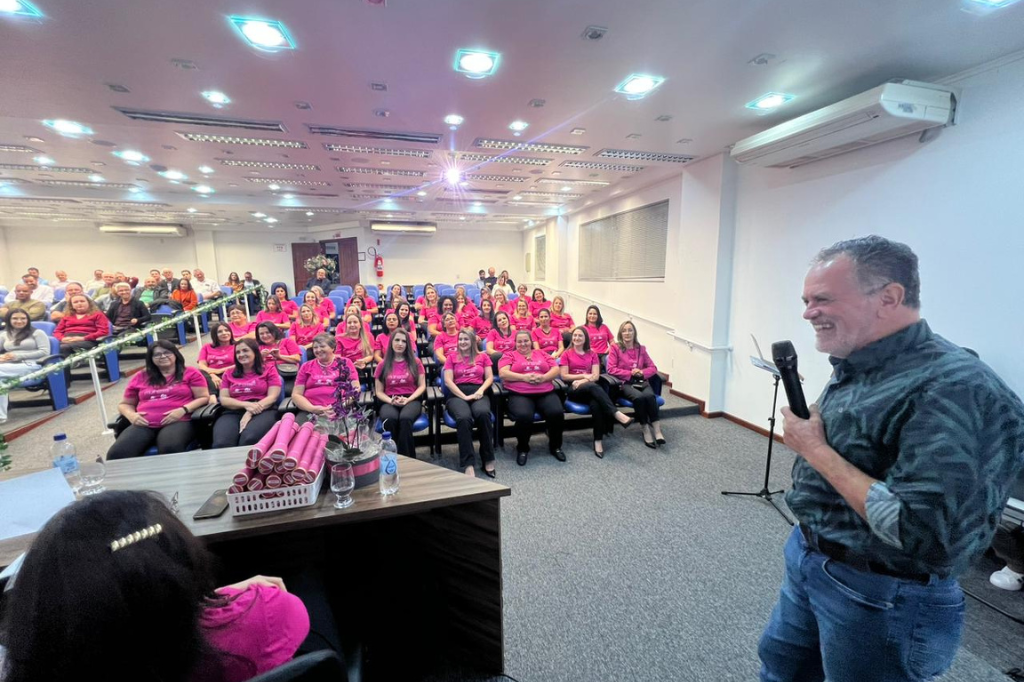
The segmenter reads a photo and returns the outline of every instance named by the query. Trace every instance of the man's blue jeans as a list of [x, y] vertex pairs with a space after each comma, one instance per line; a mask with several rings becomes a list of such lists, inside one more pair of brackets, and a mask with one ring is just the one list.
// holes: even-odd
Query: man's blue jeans
[[762, 682], [861, 682], [899, 682], [931, 679], [949, 669], [963, 633], [964, 596], [955, 578], [931, 577], [928, 584], [858, 570], [829, 558], [809, 547], [797, 526], [784, 547], [786, 570], [779, 598], [759, 645]]

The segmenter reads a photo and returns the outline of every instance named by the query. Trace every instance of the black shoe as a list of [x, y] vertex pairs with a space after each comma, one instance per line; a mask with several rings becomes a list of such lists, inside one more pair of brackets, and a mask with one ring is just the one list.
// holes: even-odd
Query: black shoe
[[594, 448], [594, 453], [596, 457], [600, 458], [604, 458], [604, 451], [598, 451]]
[[554, 456], [557, 460], [561, 462], [567, 462], [566, 457], [564, 453], [561, 449], [557, 449], [550, 453]]
[[655, 442], [659, 445], [664, 445], [668, 442], [662, 437], [663, 438], [657, 438]]
[[524, 451], [517, 452], [517, 457], [516, 461], [519, 466], [525, 466], [527, 461], [528, 453]]
[[496, 477], [496, 470], [488, 470], [484, 467], [483, 471], [487, 476], [493, 479], [497, 478]]
[[652, 449], [657, 449], [657, 446], [655, 442], [650, 442], [645, 439], [644, 441], [644, 445], [649, 448]]

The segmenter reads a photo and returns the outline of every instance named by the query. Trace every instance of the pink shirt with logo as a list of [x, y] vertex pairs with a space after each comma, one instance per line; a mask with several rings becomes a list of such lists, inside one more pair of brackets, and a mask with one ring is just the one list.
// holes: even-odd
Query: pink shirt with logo
[[221, 392], [227, 388], [230, 397], [243, 402], [251, 402], [261, 400], [267, 397], [271, 386], [280, 386], [280, 379], [274, 366], [265, 366], [261, 375], [251, 371], [246, 373], [241, 377], [234, 377], [234, 371], [225, 372], [222, 376]]
[[[160, 428], [160, 423], [169, 412], [183, 407], [194, 400], [192, 388], [207, 388], [207, 382], [198, 369], [186, 366], [181, 382], [173, 379], [168, 384], [161, 386], [151, 386], [148, 382], [147, 371], [137, 372], [129, 382], [124, 394], [125, 400], [137, 400], [136, 412], [145, 416], [151, 428]], [[185, 415], [181, 421], [190, 421], [190, 415]]]
[[[316, 358], [303, 364], [300, 368], [295, 380], [295, 386], [304, 386], [303, 396], [315, 406], [326, 406], [332, 404], [335, 399], [335, 386], [339, 373], [333, 362], [325, 368]], [[349, 359], [335, 357], [336, 361], [347, 363], [350, 379], [355, 380], [358, 376], [356, 369]]]
[[275, 370], [278, 362], [270, 353], [275, 347], [278, 351], [279, 355], [286, 356], [298, 356], [301, 360], [301, 350], [297, 344], [290, 338], [285, 338], [274, 344], [268, 345], [259, 345], [265, 366]]
[[449, 335], [446, 331], [441, 331], [435, 338], [434, 345], [435, 349], [440, 348], [442, 349], [446, 357], [456, 352], [458, 341], [458, 331], [453, 335]]
[[561, 339], [561, 333], [558, 329], [551, 328], [548, 332], [544, 332], [542, 328], [538, 327], [532, 330], [531, 335], [533, 339], [538, 345], [540, 350], [546, 353], [551, 354], [557, 352]]
[[592, 350], [599, 354], [604, 354], [608, 352], [610, 343], [614, 338], [610, 329], [605, 325], [601, 325], [600, 329], [587, 324], [585, 328], [588, 334]]
[[[382, 380], [386, 394], [390, 397], [411, 395], [418, 387], [418, 380], [414, 379], [406, 362], [395, 361], [388, 376], [382, 377], [385, 364], [381, 363], [377, 366], [375, 377]], [[424, 376], [424, 369], [421, 362], [417, 357], [416, 362], [420, 378]]]
[[215, 347], [211, 343], [207, 343], [201, 349], [197, 360], [205, 362], [212, 369], [220, 369], [234, 365], [234, 345], [226, 344]]
[[561, 330], [571, 328], [575, 326], [573, 319], [570, 314], [557, 314], [553, 312], [551, 314], [551, 327]]
[[644, 378], [649, 379], [657, 373], [657, 369], [647, 352], [645, 347], [641, 345], [634, 345], [632, 349], [624, 350], [619, 348], [618, 344], [614, 344], [608, 357], [608, 372], [614, 376], [625, 381], [631, 380], [633, 369], [640, 369]]
[[529, 311], [532, 316], [536, 317], [539, 311], [543, 309], [550, 309], [551, 305], [551, 301], [539, 301], [530, 300], [528, 304], [529, 308]]
[[510, 321], [513, 328], [518, 331], [521, 330], [531, 331], [535, 325], [534, 318], [528, 315], [527, 317], [523, 318], [518, 317], [515, 315], [511, 315]]
[[471, 384], [478, 385], [484, 382], [486, 369], [492, 366], [491, 360], [486, 354], [478, 353], [472, 363], [459, 352], [454, 352], [447, 356], [444, 371], [453, 371], [453, 382], [458, 385], [465, 384]]
[[256, 323], [267, 322], [277, 325], [289, 324], [288, 314], [282, 310], [282, 311], [275, 313], [271, 313], [267, 311], [260, 311], [255, 318]]
[[569, 348], [559, 357], [559, 364], [568, 368], [571, 375], [591, 374], [593, 370], [594, 365], [599, 365], [599, 359], [597, 354], [592, 350], [585, 353], [579, 353], [575, 349]]
[[[499, 370], [504, 367], [509, 367], [512, 372], [523, 374], [535, 373], [544, 375], [557, 365], [552, 357], [538, 350], [532, 350], [528, 356], [524, 356], [517, 351], [511, 351], [505, 354], [499, 361]], [[510, 391], [525, 394], [535, 394], [553, 391], [553, 384], [550, 380], [535, 385], [525, 381], [504, 381], [504, 386]]]
[[228, 325], [231, 330], [233, 335], [236, 340], [254, 331], [257, 323], [251, 321], [242, 325], [237, 325], [233, 323], [229, 322]]
[[515, 333], [511, 331], [508, 336], [502, 336], [496, 328], [490, 331], [486, 338], [487, 348], [488, 352], [496, 352], [505, 353], [515, 348]]
[[325, 331], [323, 325], [319, 323], [309, 326], [304, 326], [294, 322], [289, 329], [290, 336], [299, 346], [306, 346], [312, 343], [313, 338], [317, 335]]
[[288, 299], [279, 300], [280, 305], [283, 312], [290, 317], [298, 312], [298, 306], [295, 302]]
[[329, 319], [332, 315], [336, 313], [336, 308], [333, 302], [328, 298], [324, 298], [316, 309], [317, 314], [323, 319]]
[[362, 339], [358, 337], [354, 338], [346, 336], [336, 336], [336, 352], [337, 354], [354, 362], [372, 354], [372, 347], [370, 353], [364, 352], [362, 345]]
[[479, 339], [486, 339], [487, 334], [493, 329], [492, 322], [486, 318], [481, 316], [472, 319], [471, 326]]

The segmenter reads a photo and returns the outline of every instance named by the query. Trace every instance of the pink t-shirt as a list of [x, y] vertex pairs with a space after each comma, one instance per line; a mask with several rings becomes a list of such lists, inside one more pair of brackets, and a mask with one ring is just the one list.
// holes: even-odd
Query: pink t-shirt
[[276, 588], [263, 585], [252, 585], [244, 590], [233, 588], [221, 588], [217, 593], [230, 599], [225, 605], [208, 607], [201, 613], [199, 622], [205, 641], [209, 646], [223, 674], [222, 682], [241, 682], [268, 671], [290, 660], [309, 633], [310, 625], [308, 613], [302, 601], [294, 595]]
[[290, 323], [289, 322], [288, 314], [283, 311], [276, 313], [271, 313], [267, 311], [260, 311], [256, 317], [256, 323], [258, 324], [262, 322], [269, 322], [277, 325]]
[[441, 331], [435, 338], [434, 345], [435, 349], [442, 348], [446, 357], [452, 354], [456, 351], [458, 342], [458, 331], [453, 335], [449, 335], [446, 331]]
[[[506, 352], [499, 361], [499, 370], [504, 367], [509, 367], [512, 372], [523, 374], [535, 373], [540, 374], [545, 374], [555, 366], [555, 360], [545, 353], [533, 349], [528, 357], [524, 356], [517, 351]], [[533, 384], [523, 381], [505, 381], [504, 385], [510, 391], [525, 394], [545, 393], [553, 390], [553, 383], [548, 381], [537, 384]]]
[[574, 327], [574, 322], [570, 314], [557, 314], [553, 312], [551, 314], [551, 327], [562, 330]]
[[469, 362], [461, 353], [454, 352], [447, 356], [444, 371], [453, 371], [453, 380], [455, 384], [483, 384], [485, 376], [485, 370], [493, 365], [490, 359], [485, 353], [478, 353], [473, 362]]
[[[298, 356], [301, 361], [301, 350], [297, 344], [290, 338], [284, 338], [275, 344], [269, 345], [259, 345], [265, 366], [275, 370], [278, 362], [270, 353], [275, 347], [281, 356]], [[299, 362], [297, 360], [291, 362]]]
[[[314, 359], [303, 364], [298, 371], [295, 381], [295, 386], [304, 386], [303, 396], [315, 406], [324, 406], [332, 404], [335, 398], [335, 386], [339, 373], [334, 362], [325, 367], [320, 364], [318, 360]], [[358, 377], [357, 370], [349, 359], [336, 357], [335, 359], [343, 363], [347, 363], [350, 377], [354, 380]]]
[[325, 332], [323, 325], [319, 323], [309, 326], [303, 326], [293, 322], [289, 330], [291, 337], [297, 345], [304, 346], [311, 344], [314, 337], [318, 334]]
[[370, 353], [363, 352], [362, 343], [362, 339], [358, 337], [354, 338], [346, 336], [336, 336], [336, 353], [354, 362], [363, 358], [372, 353], [372, 348]]
[[197, 360], [205, 362], [212, 369], [220, 369], [234, 365], [234, 345], [222, 345], [215, 347], [210, 343], [206, 343], [201, 349]]
[[491, 321], [483, 317], [474, 317], [471, 323], [472, 328], [479, 338], [485, 339], [493, 327]]
[[221, 392], [227, 388], [229, 396], [237, 400], [247, 402], [257, 401], [266, 398], [271, 386], [280, 386], [280, 379], [274, 366], [265, 366], [262, 374], [257, 374], [253, 372], [248, 372], [236, 378], [233, 371], [225, 372], [222, 376]]
[[539, 311], [543, 309], [550, 309], [551, 305], [551, 301], [544, 301], [540, 302], [532, 300], [530, 300], [528, 304], [530, 314], [535, 317], [536, 317]]
[[[143, 371], [136, 373], [129, 382], [125, 390], [124, 396], [126, 400], [133, 399], [137, 401], [136, 411], [146, 417], [152, 428], [159, 428], [161, 422], [168, 413], [184, 406], [194, 400], [192, 388], [207, 388], [207, 382], [198, 369], [191, 367], [186, 367], [181, 381], [174, 380], [163, 386], [152, 386], [148, 383], [147, 372]], [[190, 415], [185, 415], [181, 421], [190, 421]]]
[[254, 331], [257, 324], [251, 321], [241, 326], [229, 322], [228, 325], [231, 330], [233, 335], [236, 340]]
[[385, 332], [378, 335], [377, 336], [374, 343], [374, 350], [379, 350], [382, 355], [386, 353], [390, 338], [390, 332]]
[[502, 336], [496, 328], [490, 331], [486, 338], [487, 348], [488, 352], [497, 352], [504, 353], [515, 349], [515, 333], [510, 331], [509, 336]]
[[565, 351], [559, 358], [559, 365], [568, 367], [570, 375], [590, 374], [593, 370], [594, 365], [599, 365], [599, 359], [596, 353], [592, 350], [582, 354], [571, 348]]
[[323, 319], [329, 319], [331, 315], [336, 314], [336, 308], [333, 302], [328, 298], [324, 298], [316, 309], [317, 314]]
[[[363, 298], [363, 301], [365, 305], [365, 311], [373, 312], [378, 309], [378, 305], [375, 299], [368, 296]], [[352, 296], [346, 305], [346, 308], [356, 303], [356, 296]]]
[[538, 345], [541, 350], [546, 353], [551, 354], [555, 353], [558, 349], [561, 339], [561, 333], [559, 330], [552, 328], [546, 333], [539, 327], [532, 330], [531, 335], [533, 339]]
[[518, 331], [521, 330], [525, 330], [529, 331], [533, 329], [535, 325], [534, 318], [528, 315], [527, 317], [523, 318], [518, 317], [515, 315], [511, 315], [510, 321], [513, 328]]
[[599, 329], [586, 324], [585, 328], [589, 336], [591, 347], [593, 351], [599, 354], [604, 354], [608, 352], [610, 343], [614, 337], [607, 325], [602, 325]]
[[279, 300], [280, 305], [283, 312], [290, 317], [298, 312], [298, 305], [294, 302], [288, 299]]
[[[398, 396], [411, 395], [416, 389], [418, 385], [418, 380], [414, 380], [407, 363], [397, 361], [393, 363], [391, 372], [388, 377], [381, 377], [385, 364], [381, 363], [377, 366], [375, 377], [383, 381], [385, 392], [388, 396]], [[424, 368], [418, 357], [416, 361], [420, 377], [424, 377]]]
[[479, 311], [470, 305], [466, 306], [463, 310], [457, 314], [457, 322], [460, 329], [465, 328], [473, 328], [475, 320], [479, 319]]

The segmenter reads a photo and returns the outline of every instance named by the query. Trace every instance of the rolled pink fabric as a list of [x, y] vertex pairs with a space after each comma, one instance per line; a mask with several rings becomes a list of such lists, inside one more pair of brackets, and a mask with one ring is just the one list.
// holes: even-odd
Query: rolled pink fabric
[[258, 461], [257, 468], [259, 474], [265, 475], [269, 474], [273, 472], [274, 464], [269, 456], [265, 456]]
[[251, 447], [247, 455], [246, 466], [252, 469], [255, 468], [259, 460], [266, 454], [268, 450], [274, 443], [282, 422], [278, 420], [271, 428], [256, 444]]
[[279, 422], [280, 426], [277, 435], [271, 448], [268, 453], [269, 456], [275, 464], [279, 463], [284, 460], [290, 442], [294, 436], [294, 431], [296, 430], [294, 413], [286, 413]]
[[265, 487], [265, 479], [262, 474], [256, 473], [249, 481], [246, 486], [248, 490], [252, 491], [256, 491], [261, 490]]
[[266, 479], [266, 488], [280, 488], [282, 485], [282, 479], [280, 475], [275, 473], [267, 476]]
[[307, 482], [312, 484], [315, 480], [324, 464], [325, 456], [325, 448], [327, 441], [327, 436], [325, 435], [319, 440], [313, 453], [313, 457], [310, 468], [307, 469]]
[[297, 467], [292, 471], [297, 485], [301, 485], [307, 483], [309, 468], [311, 466], [316, 448], [321, 441], [321, 437], [326, 438], [326, 434], [313, 433], [309, 439], [302, 453]]
[[247, 468], [235, 474], [232, 480], [235, 485], [241, 486], [245, 486], [255, 472], [253, 468]]
[[292, 486], [296, 483], [293, 475], [290, 471], [282, 476], [282, 481], [285, 486]]
[[285, 458], [282, 463], [287, 471], [294, 470], [297, 466], [311, 437], [314, 435], [314, 431], [312, 422], [306, 422], [300, 429], [298, 433], [290, 444]]

